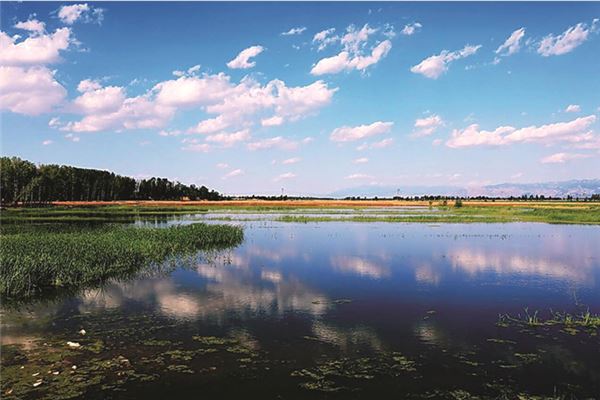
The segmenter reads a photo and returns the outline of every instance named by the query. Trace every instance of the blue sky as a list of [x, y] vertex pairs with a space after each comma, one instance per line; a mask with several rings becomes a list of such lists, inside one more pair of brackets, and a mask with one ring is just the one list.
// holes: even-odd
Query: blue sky
[[321, 194], [352, 186], [455, 185], [475, 187], [491, 183], [600, 178], [600, 3], [124, 3], [1, 3], [0, 91], [2, 154], [19, 156], [39, 163], [58, 163], [105, 169], [137, 177], [162, 176], [188, 183], [204, 184], [226, 193], [264, 193]]

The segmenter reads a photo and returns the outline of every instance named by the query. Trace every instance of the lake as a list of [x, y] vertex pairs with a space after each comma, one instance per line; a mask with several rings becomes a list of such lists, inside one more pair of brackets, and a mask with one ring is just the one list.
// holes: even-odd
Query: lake
[[[308, 398], [518, 398], [533, 398], [598, 398], [600, 391], [600, 340], [597, 329], [554, 323], [565, 312], [575, 316], [600, 312], [600, 229], [596, 226], [527, 223], [481, 224], [357, 223], [349, 222], [301, 223], [278, 222], [267, 219], [263, 221], [229, 221], [246, 227], [244, 244], [223, 253], [182, 258], [157, 272], [145, 271], [129, 281], [114, 280], [102, 288], [89, 289], [74, 295], [2, 309], [3, 367], [23, 365], [29, 377], [13, 389], [28, 398], [181, 398], [195, 397]], [[191, 223], [192, 215], [158, 224]], [[48, 368], [39, 368], [40, 360], [47, 360]], [[10, 391], [3, 376], [2, 391]], [[42, 375], [44, 383], [34, 388]]]

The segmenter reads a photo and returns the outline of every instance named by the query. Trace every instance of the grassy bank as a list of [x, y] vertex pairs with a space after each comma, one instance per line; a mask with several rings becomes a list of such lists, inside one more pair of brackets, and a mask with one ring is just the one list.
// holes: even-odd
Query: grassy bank
[[295, 222], [299, 223], [340, 221], [355, 222], [387, 222], [391, 223], [399, 222], [434, 223], [496, 223], [519, 222], [535, 222], [565, 224], [600, 224], [600, 206], [593, 206], [572, 208], [524, 207], [508, 207], [504, 206], [494, 207], [463, 207], [458, 208], [450, 207], [440, 207], [437, 213], [424, 213], [418, 216], [413, 213], [402, 215], [394, 214], [370, 215], [361, 214], [345, 216], [319, 216], [285, 215], [275, 219], [281, 222]]
[[578, 224], [600, 224], [600, 204], [596, 202], [532, 201], [497, 202], [465, 201], [462, 207], [446, 206], [434, 202], [430, 207], [428, 202], [399, 202], [394, 206], [388, 201], [382, 201], [378, 208], [373, 206], [378, 202], [349, 201], [345, 202], [305, 202], [295, 207], [293, 201], [282, 201], [281, 203], [271, 202], [260, 205], [255, 202], [222, 202], [198, 205], [194, 204], [185, 205], [181, 202], [169, 205], [159, 202], [154, 205], [145, 204], [120, 204], [77, 206], [53, 206], [41, 208], [10, 208], [2, 211], [0, 217], [3, 224], [28, 222], [37, 223], [109, 222], [128, 223], [138, 220], [155, 221], [163, 221], [191, 214], [217, 214], [214, 219], [220, 219], [219, 214], [234, 214], [221, 219], [237, 220], [236, 215], [259, 214], [266, 216], [259, 218], [255, 216], [239, 219], [269, 219], [269, 214], [284, 214], [273, 218], [281, 222], [318, 222], [339, 221], [366, 222], [420, 222], [424, 223], [517, 222], [536, 222]]
[[151, 264], [163, 262], [172, 256], [190, 254], [200, 250], [221, 249], [239, 244], [243, 239], [243, 230], [238, 227], [218, 225], [194, 224], [167, 228], [139, 228], [110, 225], [94, 228], [68, 226], [64, 228], [52, 225], [39, 228], [7, 226], [2, 228], [2, 241], [0, 241], [0, 294], [3, 299], [15, 300], [28, 298], [57, 289], [72, 290], [99, 284], [112, 277], [119, 277], [134, 273]]

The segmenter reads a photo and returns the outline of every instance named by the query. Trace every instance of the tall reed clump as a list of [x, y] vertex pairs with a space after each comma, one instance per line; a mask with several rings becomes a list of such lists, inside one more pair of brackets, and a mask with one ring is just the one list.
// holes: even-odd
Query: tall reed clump
[[3, 299], [17, 300], [27, 298], [43, 292], [59, 289], [74, 289], [100, 283], [111, 277], [125, 276], [137, 271], [142, 267], [163, 262], [173, 256], [192, 254], [201, 250], [216, 250], [236, 246], [243, 241], [243, 231], [240, 227], [221, 225], [193, 224], [192, 225], [163, 228], [140, 228], [109, 225], [94, 229], [89, 228], [57, 230], [45, 229], [35, 232], [29, 229], [20, 232], [13, 230], [4, 230], [0, 244], [0, 294]]

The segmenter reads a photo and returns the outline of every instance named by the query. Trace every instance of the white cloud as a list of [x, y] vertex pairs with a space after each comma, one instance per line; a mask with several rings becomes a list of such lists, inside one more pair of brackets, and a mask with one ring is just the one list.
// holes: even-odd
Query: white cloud
[[286, 159], [281, 162], [282, 164], [286, 165], [293, 164], [297, 163], [301, 161], [301, 158], [299, 157], [294, 157], [292, 158]]
[[276, 148], [287, 150], [293, 150], [299, 148], [299, 142], [285, 138], [281, 136], [274, 137], [263, 139], [253, 142], [247, 144], [247, 148], [252, 151], [257, 150]]
[[220, 169], [225, 169], [229, 168], [229, 164], [225, 163], [220, 163], [216, 164], [216, 167]]
[[443, 50], [440, 54], [431, 56], [425, 59], [415, 66], [411, 67], [410, 71], [414, 73], [421, 74], [426, 77], [432, 79], [437, 79], [448, 70], [449, 66], [452, 62], [475, 54], [481, 47], [481, 45], [471, 46], [473, 45], [466, 45], [463, 49], [451, 52], [447, 50]]
[[77, 90], [81, 93], [89, 92], [97, 90], [102, 88], [102, 86], [98, 81], [87, 79], [81, 81], [80, 82], [77, 87]]
[[85, 80], [79, 83], [78, 90], [84, 92], [72, 102], [72, 106], [76, 112], [84, 114], [109, 113], [115, 112], [121, 108], [126, 98], [125, 92], [123, 88], [114, 86], [104, 87], [104, 88], [99, 85], [94, 85]]
[[42, 35], [45, 31], [45, 23], [37, 20], [38, 19], [28, 19], [30, 20], [18, 22], [14, 26], [15, 28], [25, 30], [35, 34]]
[[219, 144], [224, 147], [229, 147], [239, 142], [247, 141], [251, 137], [248, 129], [244, 129], [233, 133], [228, 133], [224, 132], [207, 136], [205, 141]]
[[245, 49], [240, 52], [234, 59], [227, 63], [227, 66], [232, 69], [246, 69], [254, 67], [257, 63], [253, 61], [248, 61], [252, 58], [257, 56], [264, 51], [264, 47], [257, 45]]
[[495, 53], [502, 56], [509, 56], [518, 52], [521, 46], [520, 43], [525, 34], [525, 28], [521, 28], [514, 31], [505, 41], [505, 42], [496, 49]]
[[59, 9], [58, 14], [59, 19], [64, 23], [68, 25], [71, 25], [78, 21], [86, 23], [101, 23], [103, 19], [103, 9], [90, 6], [86, 3], [81, 4], [75, 4], [63, 6]]
[[57, 82], [54, 76], [54, 72], [45, 67], [37, 66], [26, 68], [7, 66], [0, 66], [0, 109], [27, 115], [38, 115], [44, 113], [49, 112], [64, 101], [67, 93], [64, 87]]
[[481, 130], [478, 124], [473, 124], [462, 130], [455, 129], [452, 133], [451, 138], [445, 143], [449, 147], [454, 148], [486, 145], [493, 146], [510, 145], [508, 144], [533, 142], [550, 143], [559, 141], [576, 142], [586, 141], [592, 139], [593, 135], [588, 131], [590, 127], [596, 120], [596, 116], [592, 115], [585, 117], [581, 117], [571, 121], [548, 124], [540, 126], [532, 126], [521, 128], [517, 128], [510, 126], [501, 126], [492, 131]]
[[410, 36], [416, 33], [422, 28], [422, 24], [418, 22], [417, 22], [405, 25], [401, 32], [403, 35]]
[[312, 40], [313, 43], [318, 45], [317, 51], [321, 51], [323, 50], [328, 46], [340, 40], [339, 36], [335, 35], [334, 36], [335, 28], [331, 28], [326, 30], [321, 31], [315, 34]]
[[42, 145], [46, 146], [51, 144], [54, 142], [51, 140], [44, 140], [42, 143]]
[[375, 28], [371, 28], [367, 23], [360, 29], [358, 29], [353, 25], [348, 26], [346, 30], [346, 34], [343, 35], [341, 39], [341, 43], [344, 47], [346, 51], [357, 53], [366, 43], [371, 35], [372, 35], [379, 30]]
[[261, 125], [266, 127], [283, 125], [282, 124], [284, 123], [284, 119], [280, 116], [272, 116], [274, 117], [266, 118], [261, 120]]
[[353, 162], [355, 164], [361, 164], [368, 163], [369, 159], [365, 157], [361, 157], [361, 158], [354, 159]]
[[345, 177], [345, 179], [353, 180], [372, 179], [373, 177], [373, 176], [361, 173], [354, 173], [356, 174], [352, 174]]
[[209, 134], [221, 131], [224, 129], [228, 128], [229, 124], [221, 114], [219, 116], [201, 121], [194, 127], [190, 128], [188, 131], [190, 133]]
[[244, 174], [244, 171], [241, 169], [236, 169], [231, 171], [222, 177], [222, 179], [228, 179], [234, 177], [239, 176]]
[[566, 31], [559, 35], [555, 35], [549, 34], [540, 41], [537, 51], [540, 54], [545, 57], [556, 55], [562, 55], [570, 52], [582, 44], [587, 40], [590, 33], [595, 30], [597, 19], [595, 19], [591, 27], [584, 23], [579, 23], [575, 26], [569, 27]]
[[274, 179], [274, 181], [278, 181], [292, 179], [298, 176], [294, 173], [288, 172], [286, 173], [281, 174]]
[[233, 93], [235, 88], [230, 81], [230, 77], [223, 73], [199, 76], [182, 76], [177, 79], [164, 81], [157, 84], [153, 87], [151, 91], [156, 97], [156, 102], [163, 106], [174, 107], [188, 107], [211, 104], [221, 100], [228, 95]]
[[442, 118], [438, 115], [435, 114], [428, 117], [419, 119], [416, 120], [414, 126], [415, 129], [413, 133], [413, 137], [419, 137], [428, 136], [432, 134], [440, 127], [444, 125]]
[[365, 56], [360, 55], [352, 56], [348, 51], [343, 51], [337, 55], [319, 60], [313, 67], [310, 74], [315, 75], [333, 74], [345, 71], [357, 70], [360, 71], [365, 71], [368, 67], [377, 63], [387, 55], [391, 49], [392, 45], [390, 40], [386, 40], [381, 42], [373, 48], [370, 54]]
[[346, 142], [359, 140], [376, 135], [388, 133], [393, 128], [393, 122], [388, 122], [378, 121], [368, 125], [362, 125], [353, 127], [345, 126], [334, 129], [330, 135], [330, 140], [337, 142]]
[[541, 159], [540, 162], [546, 164], [562, 164], [572, 160], [586, 158], [590, 158], [590, 155], [577, 153], [569, 153], [559, 152], [561, 153], [556, 153]]
[[0, 32], [0, 47], [2, 50], [0, 53], [0, 64], [5, 66], [10, 65], [14, 66], [37, 65], [49, 64], [54, 63], [60, 60], [60, 52], [67, 50], [72, 40], [70, 28], [61, 28], [50, 34], [43, 35], [38, 34], [32, 35], [25, 39], [20, 41], [15, 37], [10, 37], [4, 32]]
[[66, 139], [73, 142], [78, 142], [80, 141], [80, 137], [75, 135], [71, 133], [69, 133], [64, 136], [65, 138]]
[[[343, 48], [341, 52], [334, 56], [321, 59], [315, 64], [311, 70], [311, 75], [316, 75], [333, 74], [345, 71], [357, 70], [363, 72], [369, 67], [377, 63], [387, 55], [391, 49], [392, 45], [391, 40], [384, 40], [378, 43], [368, 52], [365, 47], [370, 37], [380, 29], [370, 28], [367, 23], [359, 30], [352, 25], [347, 28], [347, 32], [341, 37], [340, 42]], [[325, 44], [333, 30], [319, 32], [312, 41], [319, 43], [319, 49]], [[388, 37], [392, 36], [388, 30], [383, 34]]]
[[577, 113], [581, 112], [581, 108], [579, 105], [571, 104], [566, 107], [565, 112], [570, 113]]
[[[212, 134], [221, 132], [226, 129], [240, 130], [249, 128], [261, 121], [259, 117], [269, 112], [273, 115], [262, 120], [263, 125], [272, 125], [295, 121], [318, 112], [319, 109], [329, 104], [337, 88], [329, 88], [325, 82], [318, 81], [306, 86], [288, 87], [281, 80], [273, 80], [264, 85], [250, 78], [245, 78], [238, 84], [232, 83], [228, 75], [221, 73], [212, 75], [206, 74], [190, 76], [188, 75], [158, 83], [151, 89], [138, 97], [126, 98], [125, 88], [115, 87], [102, 88], [97, 82], [89, 80], [82, 81], [79, 86], [82, 95], [75, 99], [70, 109], [85, 116], [82, 120], [63, 125], [62, 130], [85, 131], [89, 132], [109, 130], [121, 131], [130, 129], [151, 128], [163, 128], [173, 117], [179, 109], [200, 108], [207, 113], [215, 116], [201, 121], [195, 126], [188, 129], [188, 133]], [[88, 105], [99, 105], [103, 106], [94, 108]]]
[[364, 143], [356, 147], [357, 150], [361, 151], [369, 149], [378, 149], [385, 148], [390, 146], [394, 143], [394, 139], [392, 138], [388, 138], [372, 143]]
[[304, 27], [294, 27], [285, 32], [282, 32], [281, 35], [285, 36], [298, 35], [303, 33], [308, 28]]

